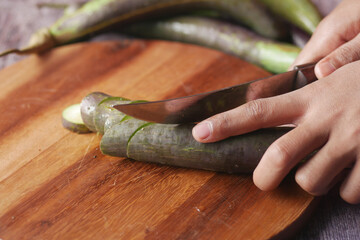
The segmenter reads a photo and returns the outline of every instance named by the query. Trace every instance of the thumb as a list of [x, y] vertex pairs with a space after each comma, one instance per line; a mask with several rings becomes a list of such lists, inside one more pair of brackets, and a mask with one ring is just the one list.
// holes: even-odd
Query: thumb
[[337, 69], [347, 64], [355, 61], [360, 60], [360, 33], [356, 37], [340, 46], [328, 55], [318, 62], [315, 68], [315, 74], [319, 79], [327, 76], [333, 72]]

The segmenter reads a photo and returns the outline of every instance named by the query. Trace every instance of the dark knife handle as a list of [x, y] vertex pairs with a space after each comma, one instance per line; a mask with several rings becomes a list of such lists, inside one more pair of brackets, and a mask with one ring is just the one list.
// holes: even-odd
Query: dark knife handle
[[315, 65], [318, 63], [310, 63], [306, 64], [295, 66], [294, 70], [297, 70], [297, 72], [295, 84], [294, 88], [297, 89], [302, 87], [312, 82], [317, 80], [317, 78], [314, 71]]

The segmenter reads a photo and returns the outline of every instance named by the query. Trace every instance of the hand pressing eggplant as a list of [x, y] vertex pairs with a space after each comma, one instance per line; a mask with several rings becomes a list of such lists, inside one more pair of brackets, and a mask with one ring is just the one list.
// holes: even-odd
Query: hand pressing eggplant
[[[245, 135], [231, 138], [212, 144], [205, 144], [197, 142], [192, 136], [192, 129], [195, 124], [185, 124], [181, 125], [171, 124], [156, 124], [147, 122], [129, 117], [115, 109], [111, 106], [123, 103], [129, 103], [129, 100], [115, 97], [111, 97], [102, 93], [95, 92], [90, 94], [83, 99], [81, 105], [75, 105], [71, 107], [72, 111], [68, 111], [68, 107], [64, 112], [65, 117], [63, 122], [65, 127], [72, 131], [78, 132], [83, 129], [87, 129], [104, 134], [101, 141], [100, 148], [103, 154], [120, 157], [125, 157], [140, 161], [164, 164], [175, 166], [208, 170], [231, 173], [249, 173], [253, 171], [267, 147], [282, 135], [289, 131], [289, 128], [275, 128], [259, 131]], [[84, 122], [81, 127], [78, 120], [80, 117]], [[75, 121], [76, 125], [71, 123]]]
[[360, 60], [360, 17], [359, 13], [360, 9], [360, 1], [354, 0], [343, 0], [321, 23], [292, 66], [308, 62], [314, 62], [319, 61], [315, 68], [315, 72], [318, 78], [324, 77], [335, 71], [337, 69], [351, 62]]
[[297, 182], [303, 189], [312, 194], [319, 195], [325, 194], [337, 181], [343, 181], [339, 191], [341, 196], [345, 201], [355, 204], [360, 203], [360, 93], [360, 16], [360, 2], [356, 0], [344, 0], [319, 26], [312, 38], [300, 55], [295, 64], [299, 64], [319, 60], [316, 71], [319, 80], [293, 92], [274, 97], [255, 100], [237, 108], [210, 118], [202, 122], [193, 129], [193, 136], [200, 142], [207, 143], [219, 141], [228, 137], [250, 132], [258, 129], [286, 124], [294, 124], [295, 128], [277, 140], [268, 148], [254, 172], [253, 176], [255, 184], [262, 190], [271, 190], [277, 187], [284, 177], [310, 153], [316, 151], [312, 158], [302, 164], [297, 171], [295, 177]]

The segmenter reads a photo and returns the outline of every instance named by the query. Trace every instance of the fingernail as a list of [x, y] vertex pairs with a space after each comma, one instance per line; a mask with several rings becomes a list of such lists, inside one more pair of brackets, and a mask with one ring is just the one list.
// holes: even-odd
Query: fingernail
[[212, 126], [211, 122], [203, 122], [201, 123], [200, 123], [194, 127], [193, 132], [195, 138], [203, 140], [207, 139], [211, 134], [212, 130]]
[[327, 61], [319, 63], [318, 68], [318, 72], [320, 73], [321, 77], [325, 77], [327, 76], [336, 70], [336, 69], [333, 64], [330, 63], [330, 61]]

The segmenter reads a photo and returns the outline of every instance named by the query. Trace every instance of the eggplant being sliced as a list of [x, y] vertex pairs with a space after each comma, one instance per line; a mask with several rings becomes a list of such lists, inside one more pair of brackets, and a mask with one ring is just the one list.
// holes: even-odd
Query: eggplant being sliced
[[129, 99], [115, 98], [103, 93], [95, 92], [85, 97], [81, 104], [81, 112], [84, 122], [89, 129], [102, 129], [104, 132], [100, 145], [100, 149], [104, 154], [119, 157], [131, 158], [135, 160], [169, 165], [231, 173], [248, 173], [254, 170], [266, 149], [278, 138], [289, 131], [291, 128], [282, 127], [267, 129], [229, 138], [215, 143], [206, 144], [197, 142], [192, 136], [192, 129], [195, 124], [161, 124], [151, 123], [129, 117], [111, 107], [116, 104], [128, 103]]

